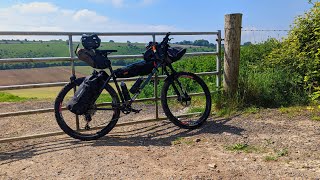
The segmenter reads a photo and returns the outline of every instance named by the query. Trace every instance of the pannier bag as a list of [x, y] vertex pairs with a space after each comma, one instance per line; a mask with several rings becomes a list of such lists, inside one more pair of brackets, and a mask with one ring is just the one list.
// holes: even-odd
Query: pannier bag
[[97, 49], [100, 46], [101, 40], [96, 34], [92, 34], [86, 35], [88, 34], [83, 34], [81, 38], [81, 42], [84, 48], [89, 50], [93, 49]]
[[67, 103], [67, 109], [74, 113], [74, 114], [81, 115], [85, 114], [94, 104], [103, 89], [104, 81], [101, 76], [100, 76], [96, 74], [92, 74], [94, 75], [87, 76], [84, 80], [80, 85], [79, 87], [72, 98]]
[[168, 48], [167, 52], [168, 56], [171, 61], [170, 63], [177, 61], [182, 58], [182, 56], [186, 53], [186, 49], [178, 47], [172, 47]]
[[139, 76], [147, 75], [151, 73], [154, 67], [154, 62], [139, 61], [139, 62], [134, 63], [121, 68], [115, 70], [115, 73], [116, 77], [121, 78], [126, 78], [130, 77]]
[[110, 67], [111, 63], [109, 59], [98, 52], [100, 51], [96, 51], [92, 49], [80, 49], [77, 51], [77, 55], [79, 59], [85, 62], [89, 65], [94, 68], [100, 69], [104, 69]]

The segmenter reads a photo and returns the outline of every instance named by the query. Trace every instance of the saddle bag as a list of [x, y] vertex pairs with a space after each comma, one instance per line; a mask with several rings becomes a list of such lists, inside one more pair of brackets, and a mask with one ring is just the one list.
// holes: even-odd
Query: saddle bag
[[116, 77], [121, 78], [127, 78], [137, 76], [142, 76], [147, 75], [151, 73], [154, 67], [154, 62], [150, 61], [151, 62], [142, 61], [138, 61], [140, 62], [137, 62], [115, 70], [115, 73]]
[[103, 89], [104, 81], [100, 75], [98, 74], [93, 74], [91, 75], [86, 77], [82, 83], [80, 85], [74, 95], [67, 103], [67, 109], [75, 114], [80, 115], [87, 113], [89, 109], [93, 107], [95, 102], [99, 96]]
[[80, 49], [77, 51], [77, 55], [79, 59], [80, 60], [85, 62], [92, 67], [98, 69], [105, 69], [111, 66], [111, 61], [106, 57], [102, 55], [99, 51], [91, 49]]

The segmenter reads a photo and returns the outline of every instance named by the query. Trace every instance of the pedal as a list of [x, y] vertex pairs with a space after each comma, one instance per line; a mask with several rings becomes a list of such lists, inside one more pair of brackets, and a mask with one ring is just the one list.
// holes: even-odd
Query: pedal
[[141, 112], [140, 111], [143, 109], [137, 109], [139, 110], [135, 109], [130, 110], [136, 114]]
[[90, 130], [91, 129], [88, 123], [87, 123], [85, 127], [85, 130]]

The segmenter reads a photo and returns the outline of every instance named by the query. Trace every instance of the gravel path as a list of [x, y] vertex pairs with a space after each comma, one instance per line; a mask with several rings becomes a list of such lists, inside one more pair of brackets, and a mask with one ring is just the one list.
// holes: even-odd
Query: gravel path
[[[1, 144], [0, 153], [0, 179], [293, 179], [320, 179], [320, 122], [311, 120], [312, 113], [304, 109], [293, 112], [282, 112], [276, 109], [265, 109], [253, 114], [243, 114], [228, 118], [210, 118], [206, 124], [199, 129], [191, 131], [178, 128], [168, 121], [165, 121], [120, 127], [116, 127], [105, 137], [97, 141], [83, 142], [70, 138], [64, 135], [55, 137]], [[4, 137], [58, 129], [52, 113], [48, 113], [40, 115], [20, 116], [19, 119], [2, 118], [0, 123]], [[136, 117], [150, 116], [152, 109]], [[15, 106], [11, 104], [5, 107]]]

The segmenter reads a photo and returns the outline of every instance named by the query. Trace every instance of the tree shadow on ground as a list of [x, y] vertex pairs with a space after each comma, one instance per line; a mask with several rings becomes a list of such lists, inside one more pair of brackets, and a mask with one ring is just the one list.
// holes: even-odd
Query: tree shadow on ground
[[231, 118], [216, 120], [209, 119], [205, 125], [198, 129], [192, 130], [181, 129], [174, 125], [168, 121], [163, 121], [155, 123], [151, 125], [126, 131], [116, 131], [109, 134], [107, 136], [95, 141], [81, 141], [69, 138], [69, 137], [50, 139], [46, 139], [35, 141], [31, 141], [29, 145], [22, 146], [8, 152], [0, 152], [0, 165], [8, 164], [19, 160], [31, 158], [38, 155], [54, 152], [70, 149], [74, 149], [89, 146], [160, 146], [171, 146], [172, 142], [173, 141], [180, 137], [191, 137], [195, 135], [208, 134], [221, 134], [225, 132], [227, 133], [241, 136], [244, 129], [227, 124], [233, 117]]

